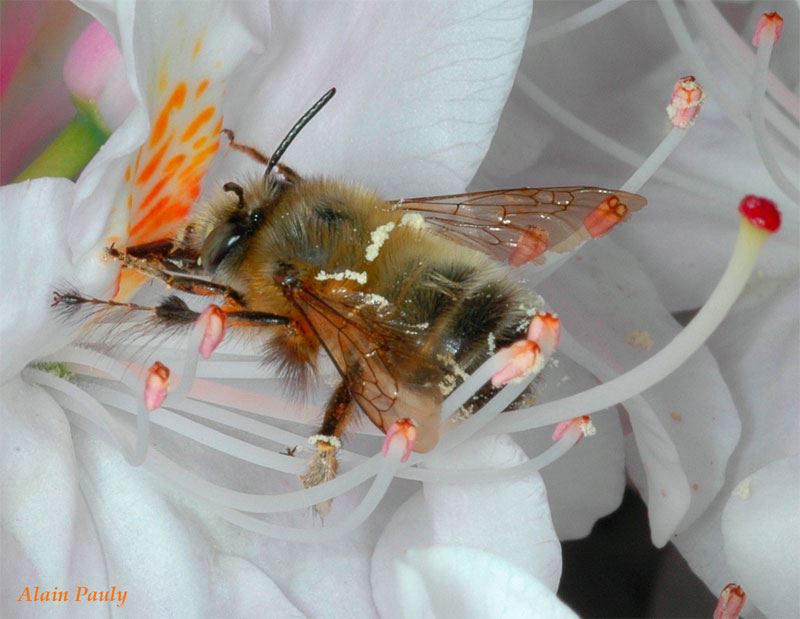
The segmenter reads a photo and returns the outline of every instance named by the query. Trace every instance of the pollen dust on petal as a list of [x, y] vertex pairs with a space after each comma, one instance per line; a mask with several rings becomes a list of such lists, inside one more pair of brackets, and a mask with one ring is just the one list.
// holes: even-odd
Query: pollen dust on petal
[[639, 348], [645, 351], [651, 350], [654, 342], [649, 333], [643, 330], [633, 330], [627, 334], [626, 340], [629, 345]]
[[750, 498], [751, 492], [751, 481], [749, 477], [743, 480], [736, 486], [732, 492], [733, 495], [741, 499], [746, 500]]

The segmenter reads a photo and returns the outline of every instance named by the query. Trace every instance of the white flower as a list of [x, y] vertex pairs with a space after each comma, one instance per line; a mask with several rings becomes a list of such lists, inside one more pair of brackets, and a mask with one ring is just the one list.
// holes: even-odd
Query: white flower
[[[470, 581], [453, 579], [451, 593], [437, 592], [431, 570], [456, 569], [466, 556], [495, 576], [481, 599], [465, 600], [463, 609], [485, 608], [499, 595], [546, 615], [569, 613], [538, 579], [555, 588], [560, 570], [560, 554], [539, 475], [527, 476], [539, 491], [532, 494], [524, 480], [486, 489], [503, 493], [510, 510], [449, 514], [435, 495], [424, 502], [437, 524], [428, 530], [423, 520], [410, 532], [420, 540], [420, 551], [399, 557], [385, 570], [377, 569], [372, 555], [389, 516], [413, 488], [399, 487], [366, 525], [332, 543], [311, 545], [279, 541], [247, 532], [212, 513], [214, 508], [190, 499], [199, 482], [189, 479], [183, 490], [163, 489], [155, 479], [189, 473], [165, 460], [165, 452], [200, 475], [232, 487], [231, 495], [291, 492], [297, 487], [296, 476], [268, 472], [256, 464], [268, 450], [230, 438], [238, 460], [202, 444], [209, 439], [219, 448], [219, 434], [207, 427], [194, 445], [183, 436], [194, 422], [165, 410], [158, 411], [155, 433], [143, 470], [130, 466], [141, 454], [131, 452], [125, 424], [112, 416], [132, 407], [127, 392], [103, 390], [108, 382], [85, 380], [78, 386], [33, 368], [18, 374], [29, 361], [54, 353], [74, 361], [85, 353], [63, 347], [74, 334], [48, 313], [53, 290], [66, 284], [101, 298], [113, 293], [117, 269], [102, 253], [109, 243], [155, 239], [172, 231], [194, 197], [217, 144], [222, 115], [242, 141], [270, 148], [323, 89], [336, 84], [340, 94], [324, 117], [298, 139], [288, 160], [305, 174], [325, 173], [370, 183], [390, 196], [463, 191], [487, 149], [518, 63], [531, 11], [527, 3], [433, 5], [412, 13], [404, 3], [317, 4], [310, 14], [304, 5], [285, 3], [83, 3], [104, 24], [119, 44], [135, 106], [77, 180], [39, 179], [2, 188], [2, 200], [14, 209], [4, 215], [3, 280], [15, 294], [3, 300], [3, 555], [16, 569], [3, 571], [3, 603], [20, 604], [35, 586], [73, 591], [79, 583], [127, 594], [108, 603], [113, 612], [133, 615], [194, 614], [323, 616], [411, 613], [425, 601], [439, 606]], [[491, 468], [526, 459], [512, 441], [491, 439], [474, 446], [469, 456], [484, 450], [483, 465]], [[490, 517], [514, 519], [532, 538], [492, 543], [481, 530]], [[241, 173], [250, 163], [231, 152], [204, 183], [210, 187]], [[316, 529], [313, 513], [303, 510], [271, 517], [271, 523]], [[356, 490], [335, 500], [332, 522], [358, 505], [361, 491]], [[93, 375], [110, 369], [97, 354], [82, 357]], [[81, 614], [108, 614], [106, 607], [81, 606]], [[136, 390], [136, 378], [124, 370], [117, 377]], [[143, 219], [141, 213], [159, 209], [167, 216]], [[112, 446], [99, 439], [108, 432], [122, 443]], [[109, 95], [103, 90], [101, 112], [108, 111]], [[291, 467], [300, 462], [272, 452]], [[276, 398], [260, 400], [261, 411]], [[405, 592], [396, 599], [393, 582]], [[61, 407], [70, 411], [71, 428]]]
[[[798, 465], [787, 457], [796, 453], [796, 350], [784, 349], [776, 400], [767, 403], [786, 421], [764, 425], [763, 358], [776, 349], [765, 336], [751, 342], [740, 334], [774, 313], [796, 330], [796, 313], [774, 310], [774, 303], [743, 300], [709, 345], [717, 360], [704, 348], [668, 380], [624, 403], [627, 415], [595, 414], [598, 432], [543, 471], [554, 516], [552, 525], [539, 473], [500, 483], [463, 483], [464, 471], [524, 466], [527, 456], [506, 435], [484, 436], [426, 459], [433, 473], [462, 483], [396, 482], [366, 524], [323, 546], [275, 540], [314, 525], [308, 512], [277, 513], [258, 521], [246, 512], [269, 511], [291, 499], [301, 461], [273, 455], [294, 436], [292, 421], [312, 422], [316, 407], [288, 408], [274, 394], [277, 381], [250, 364], [201, 365], [191, 402], [172, 393], [174, 412], [159, 410], [144, 471], [126, 464], [120, 453], [136, 459], [128, 443], [112, 447], [94, 437], [101, 427], [121, 430], [113, 418], [89, 424], [97, 399], [116, 413], [136, 411], [136, 399], [87, 382], [87, 400], [55, 380], [26, 370], [25, 379], [50, 384], [47, 392], [18, 378], [22, 365], [49, 352], [103, 369], [103, 363], [63, 346], [70, 336], [46, 314], [50, 293], [63, 281], [97, 296], [106, 295], [116, 270], [98, 258], [112, 236], [126, 236], [125, 199], [141, 205], [159, 181], [158, 173], [136, 184], [159, 148], [147, 147], [165, 104], [183, 81], [199, 90], [205, 71], [214, 73], [206, 96], [240, 140], [270, 149], [311, 101], [331, 84], [340, 88], [335, 102], [292, 145], [290, 163], [305, 174], [326, 173], [373, 185], [389, 196], [459, 192], [481, 162], [511, 80], [528, 12], [523, 3], [482, 10], [463, 4], [417, 16], [399, 4], [320, 4], [306, 20], [294, 5], [195, 5], [159, 4], [116, 7], [94, 2], [90, 6], [117, 37], [138, 104], [75, 184], [49, 179], [3, 188], [3, 200], [20, 206], [9, 217], [3, 278], [20, 297], [2, 305], [4, 348], [4, 457], [11, 474], [4, 478], [3, 541], [19, 568], [2, 587], [13, 592], [36, 580], [70, 584], [82, 580], [129, 590], [129, 614], [259, 614], [266, 605], [275, 615], [499, 614], [497, 599], [546, 617], [568, 612], [545, 589], [558, 585], [561, 559], [553, 523], [562, 538], [579, 537], [619, 503], [626, 470], [648, 498], [653, 541], [662, 545], [676, 532], [691, 564], [716, 592], [727, 579], [737, 579], [762, 611], [779, 615], [789, 608], [782, 579], [792, 576], [774, 557], [792, 538], [791, 504], [769, 509]], [[718, 274], [730, 244], [713, 242], [733, 214], [738, 192], [777, 194], [751, 150], [724, 120], [711, 99], [676, 154], [692, 172], [668, 173], [643, 189], [651, 204], [612, 239], [593, 244], [538, 289], [559, 313], [574, 341], [539, 389], [540, 402], [567, 392], [637, 365], [675, 336], [679, 329], [669, 313], [699, 307]], [[621, 185], [628, 171], [535, 111], [552, 107], [537, 94], [536, 85], [628, 146], [647, 154], [665, 133], [663, 107], [672, 82], [689, 69], [705, 80], [699, 67], [664, 52], [657, 37], [635, 38], [629, 26], [660, 7], [635, 3], [570, 36], [530, 47], [490, 154], [473, 186], [579, 184]], [[779, 237], [767, 253], [761, 286], [772, 278], [796, 287], [797, 273]], [[358, 513], [371, 495], [358, 488], [336, 498], [328, 531]], [[249, 164], [232, 152], [216, 161], [205, 188], [241, 175]], [[746, 543], [765, 511], [786, 535], [754, 549]], [[534, 27], [533, 42], [563, 15], [563, 4], [545, 3]], [[542, 451], [550, 433], [531, 431], [514, 437], [532, 455]], [[748, 421], [777, 433], [744, 434], [738, 451], [738, 412]], [[178, 134], [201, 109], [189, 106], [169, 118]], [[75, 531], [67, 544], [42, 543], [52, 527]], [[726, 495], [749, 475], [750, 499]], [[778, 463], [754, 438], [781, 443]], [[486, 575], [478, 591], [464, 591], [475, 578], [464, 564]], [[374, 454], [378, 445], [361, 435], [352, 444]], [[108, 371], [136, 389], [135, 378], [108, 365]], [[60, 216], [31, 220], [48, 203]], [[344, 465], [365, 467], [357, 453], [346, 454]], [[176, 62], [159, 88], [164, 58]], [[741, 509], [744, 500], [761, 510], [755, 519]], [[263, 424], [265, 408], [286, 423]], [[73, 441], [59, 404], [71, 411]], [[259, 384], [223, 380], [219, 371]], [[211, 504], [194, 500], [193, 493], [217, 498]], [[736, 480], [725, 475], [732, 453]], [[693, 141], [715, 143], [714, 148], [691, 147]], [[265, 528], [267, 535], [246, 533], [247, 528]], [[150, 235], [173, 227], [173, 217]], [[197, 63], [185, 56], [199, 46]], [[506, 415], [490, 431], [514, 420]]]

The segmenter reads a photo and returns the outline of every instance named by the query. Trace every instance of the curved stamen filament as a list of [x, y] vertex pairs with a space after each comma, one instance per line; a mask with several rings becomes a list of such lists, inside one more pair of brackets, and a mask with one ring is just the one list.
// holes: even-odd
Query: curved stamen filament
[[171, 392], [171, 398], [187, 396], [194, 381], [197, 371], [200, 354], [200, 348], [205, 336], [206, 327], [203, 321], [198, 319], [193, 326], [186, 343], [183, 367], [182, 372], [173, 374], [179, 376], [179, 381], [177, 385]]
[[[713, 3], [703, 2], [688, 2], [685, 7], [696, 16], [694, 22], [703, 32], [703, 39], [718, 51], [718, 57], [724, 61], [729, 61], [732, 69], [739, 77], [739, 84], [746, 84], [752, 75], [755, 62], [749, 43], [745, 42]], [[800, 99], [777, 75], [768, 74], [769, 92], [787, 113], [796, 119], [800, 119], [798, 112], [800, 108]], [[773, 108], [772, 112], [779, 113], [778, 108]]]
[[[276, 525], [250, 516], [227, 506], [242, 502], [241, 498], [257, 496], [232, 491], [204, 480], [176, 464], [154, 449], [143, 467], [153, 473], [158, 481], [170, 488], [185, 492], [205, 501], [206, 508], [238, 526], [277, 539], [311, 543], [337, 540], [363, 523], [385, 495], [400, 463], [401, 450], [399, 445], [391, 450], [390, 457], [376, 456], [374, 471], [362, 481], [374, 475], [375, 479], [362, 500], [341, 522], [323, 527], [305, 528]], [[87, 417], [78, 414], [71, 420], [75, 425], [99, 437], [104, 438], [103, 430]], [[244, 511], [290, 511], [285, 509], [267, 510], [238, 508]], [[308, 493], [316, 489], [312, 488], [298, 492]], [[278, 495], [278, 502], [282, 502], [284, 495]]]
[[540, 470], [564, 456], [582, 438], [582, 433], [579, 428], [571, 428], [557, 441], [542, 453], [525, 462], [511, 467], [495, 469], [458, 469], [408, 468], [398, 471], [397, 477], [425, 482], [446, 483], [479, 483], [509, 481], [524, 477]]
[[673, 127], [664, 139], [651, 154], [625, 183], [620, 188], [621, 190], [635, 193], [639, 192], [641, 188], [653, 175], [660, 167], [667, 158], [677, 147], [683, 139], [686, 134], [686, 130], [677, 127]]
[[767, 232], [756, 227], [743, 217], [732, 257], [725, 272], [706, 303], [682, 332], [677, 335], [669, 344], [644, 363], [608, 382], [569, 397], [517, 411], [498, 420], [492, 430], [499, 432], [516, 432], [566, 420], [579, 414], [589, 414], [609, 407], [624, 401], [640, 393], [669, 375], [700, 347], [721, 322], [741, 292], [754, 266], [761, 247], [768, 236]]
[[[524, 75], [520, 73], [515, 82], [526, 96], [566, 128], [597, 148], [634, 168], [638, 168], [645, 160], [643, 156], [604, 134], [567, 110], [543, 91]], [[733, 195], [731, 190], [683, 172], [679, 173], [666, 167], [662, 167], [653, 173], [655, 177], [683, 189], [688, 189], [701, 195], [716, 199], [720, 196]]]
[[92, 418], [96, 423], [104, 428], [125, 458], [131, 466], [138, 466], [143, 463], [148, 452], [149, 440], [149, 415], [143, 401], [139, 402], [137, 418], [137, 431], [132, 444], [123, 436], [128, 432], [118, 424], [105, 407], [87, 393], [70, 382], [43, 371], [30, 369], [24, 372], [31, 381], [44, 387], [48, 387], [51, 395], [63, 408], [70, 410], [80, 410], [84, 416]]
[[[658, 4], [670, 30], [680, 49], [690, 62], [693, 69], [708, 85], [708, 89], [727, 115], [736, 126], [748, 136], [752, 136], [752, 127], [749, 119], [740, 103], [745, 99], [736, 90], [732, 96], [724, 86], [717, 72], [710, 69], [694, 42], [677, 6], [670, 0], [659, 0]], [[800, 128], [774, 106], [768, 102], [767, 111], [767, 118], [790, 143], [800, 142]], [[742, 92], [751, 88], [751, 76], [737, 71], [736, 80]], [[776, 145], [782, 159], [792, 161], [796, 158], [781, 144]], [[713, 45], [718, 37], [706, 38]], [[693, 11], [695, 3], [691, 3], [689, 8]], [[727, 56], [722, 60], [728, 60]]]
[[671, 130], [658, 146], [621, 188], [622, 191], [638, 192], [641, 188], [661, 166], [667, 158], [678, 146], [686, 134], [686, 130], [692, 126], [695, 118], [706, 96], [692, 75], [679, 79], [674, 88], [670, 104], [667, 108], [667, 112], [673, 125]]
[[755, 143], [769, 173], [775, 182], [787, 196], [795, 202], [800, 202], [800, 190], [784, 173], [776, 159], [768, 140], [765, 114], [766, 102], [767, 79], [769, 75], [769, 64], [774, 44], [776, 40], [776, 29], [774, 25], [768, 25], [761, 34], [756, 56], [755, 73], [752, 92], [752, 120]]
[[552, 25], [535, 32], [526, 40], [526, 47], [532, 47], [561, 36], [586, 25], [613, 11], [630, 0], [601, 0], [582, 10]]

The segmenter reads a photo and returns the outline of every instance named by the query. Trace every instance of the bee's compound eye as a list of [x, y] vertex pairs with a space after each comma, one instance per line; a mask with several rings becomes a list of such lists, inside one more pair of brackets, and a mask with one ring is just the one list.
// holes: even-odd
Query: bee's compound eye
[[201, 253], [202, 264], [207, 272], [214, 273], [222, 262], [242, 239], [245, 234], [241, 226], [233, 222], [228, 222], [215, 227], [204, 241]]

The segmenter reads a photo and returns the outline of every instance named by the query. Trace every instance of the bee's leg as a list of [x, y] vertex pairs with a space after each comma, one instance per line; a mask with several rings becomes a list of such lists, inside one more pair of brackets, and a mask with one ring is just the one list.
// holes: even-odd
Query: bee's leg
[[[138, 311], [148, 313], [160, 321], [174, 325], [187, 325], [192, 324], [199, 318], [201, 314], [188, 307], [184, 301], [175, 296], [164, 298], [158, 305], [147, 306], [131, 303], [85, 297], [78, 292], [55, 292], [51, 306], [63, 306], [68, 309], [72, 308], [77, 309], [82, 306], [112, 309], [118, 308], [127, 311]], [[290, 324], [291, 320], [287, 317], [265, 312], [232, 310], [221, 308], [234, 327], [283, 326]]]
[[[264, 154], [254, 147], [241, 144], [235, 141], [235, 136], [232, 130], [223, 128], [222, 132], [229, 138], [229, 147], [235, 150], [243, 153], [259, 163], [266, 166], [269, 162], [269, 157]], [[274, 172], [278, 177], [281, 183], [286, 184], [294, 184], [301, 179], [300, 175], [288, 166], [278, 163], [273, 168]]]
[[124, 253], [133, 258], [143, 260], [155, 266], [160, 266], [168, 270], [180, 272], [202, 272], [202, 268], [198, 263], [198, 254], [182, 247], [171, 238], [136, 245], [125, 248]]
[[[340, 439], [352, 415], [354, 407], [353, 399], [349, 389], [344, 383], [340, 383], [327, 405], [323, 421], [318, 433], [310, 438], [309, 442], [313, 444], [316, 450], [310, 461], [307, 471], [300, 478], [305, 487], [311, 487], [332, 479], [336, 476], [338, 465], [336, 453], [341, 445]], [[316, 505], [316, 510], [321, 513], [325, 513], [330, 509], [331, 499]]]
[[236, 306], [244, 306], [243, 295], [233, 288], [190, 275], [175, 274], [167, 271], [161, 263], [147, 258], [139, 258], [126, 252], [121, 252], [112, 246], [106, 250], [109, 255], [119, 260], [125, 268], [133, 269], [151, 278], [161, 280], [169, 287], [192, 294], [206, 296], [222, 296], [230, 303]]
[[77, 311], [82, 307], [91, 307], [102, 310], [111, 310], [115, 309], [148, 313], [154, 317], [170, 324], [192, 324], [201, 314], [190, 309], [183, 301], [176, 297], [169, 297], [162, 300], [158, 305], [146, 306], [134, 303], [105, 300], [84, 296], [74, 291], [57, 292], [53, 296], [51, 307], [60, 306], [65, 312]]

